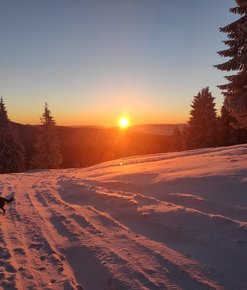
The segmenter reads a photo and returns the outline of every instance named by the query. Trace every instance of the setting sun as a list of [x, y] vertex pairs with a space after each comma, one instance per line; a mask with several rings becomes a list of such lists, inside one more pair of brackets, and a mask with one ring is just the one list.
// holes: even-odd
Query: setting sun
[[119, 121], [119, 125], [121, 128], [125, 128], [129, 126], [129, 120], [126, 118], [121, 118]]

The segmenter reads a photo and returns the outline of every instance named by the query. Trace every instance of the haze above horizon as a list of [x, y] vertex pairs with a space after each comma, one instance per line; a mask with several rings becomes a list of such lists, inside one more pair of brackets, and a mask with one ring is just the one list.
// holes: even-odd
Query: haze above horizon
[[216, 100], [218, 110], [224, 100], [216, 86], [224, 82], [224, 73], [217, 71], [212, 65], [224, 62], [216, 53], [225, 47], [221, 42], [227, 37], [217, 29], [232, 22], [235, 18], [228, 10], [236, 5], [234, 0], [211, 0], [204, 2], [193, 0], [189, 1], [139, 0], [111, 0], [71, 1], [61, 0], [25, 1], [9, 0], [2, 3], [0, 13], [1, 52], [0, 57], [0, 93], [3, 97], [12, 121], [21, 123], [38, 124], [43, 110], [44, 103], [48, 102], [51, 111], [59, 125], [95, 125], [110, 126], [115, 125], [121, 116], [127, 116], [131, 124], [164, 123], [183, 123], [187, 121], [193, 97], [204, 87], [209, 86]]

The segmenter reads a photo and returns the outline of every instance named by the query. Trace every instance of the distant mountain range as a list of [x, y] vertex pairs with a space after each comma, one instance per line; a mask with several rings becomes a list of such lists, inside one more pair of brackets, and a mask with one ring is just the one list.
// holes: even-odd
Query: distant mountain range
[[175, 128], [176, 127], [177, 127], [181, 130], [188, 125], [184, 123], [185, 124], [148, 124], [138, 125], [130, 127], [130, 130], [133, 132], [144, 133], [148, 134], [163, 135], [168, 135], [166, 136], [172, 135]]
[[[172, 135], [175, 128], [176, 127], [177, 127], [181, 130], [182, 130], [188, 125], [185, 123], [181, 123], [177, 124], [145, 124], [130, 126], [127, 130], [132, 132], [139, 133], [149, 134], [160, 135], [165, 135], [169, 136]], [[84, 125], [77, 125], [73, 126], [69, 126], [67, 127], [74, 128], [88, 128], [101, 129], [105, 129], [107, 128], [102, 126]]]

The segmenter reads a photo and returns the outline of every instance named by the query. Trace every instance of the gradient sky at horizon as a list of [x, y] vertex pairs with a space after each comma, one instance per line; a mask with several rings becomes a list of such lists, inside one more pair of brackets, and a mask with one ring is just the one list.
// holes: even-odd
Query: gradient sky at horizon
[[23, 123], [37, 124], [46, 101], [59, 125], [115, 125], [120, 116], [125, 115], [129, 117], [132, 124], [151, 123], [178, 123], [187, 122], [192, 99], [203, 87], [208, 86], [216, 98], [217, 109], [222, 105], [223, 98], [216, 86], [224, 81], [224, 72], [217, 71], [212, 65], [226, 61], [215, 53], [225, 47], [221, 42], [227, 37], [217, 29], [232, 22], [236, 18], [228, 9], [235, 6], [235, 0], [210, 0], [206, 1], [190, 0], [179, 0], [175, 1], [161, 0], [39, 0], [1, 0], [0, 13], [0, 93], [3, 97], [12, 121]]

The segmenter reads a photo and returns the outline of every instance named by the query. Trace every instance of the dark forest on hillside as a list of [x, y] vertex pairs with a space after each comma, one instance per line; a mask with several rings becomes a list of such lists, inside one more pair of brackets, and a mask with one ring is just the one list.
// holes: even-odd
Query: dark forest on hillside
[[[60, 143], [63, 160], [61, 168], [82, 167], [90, 166], [102, 162], [128, 156], [174, 151], [174, 147], [173, 136], [157, 135], [131, 132], [127, 130], [123, 130], [116, 128], [104, 128], [82, 127], [78, 128], [57, 126], [57, 132]], [[25, 149], [26, 161], [26, 168], [31, 169], [30, 162], [34, 152], [35, 137], [39, 126], [24, 125], [12, 123], [13, 126], [17, 131]]]

